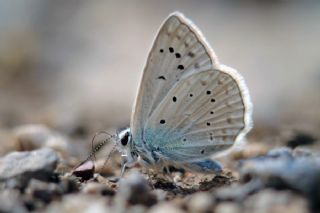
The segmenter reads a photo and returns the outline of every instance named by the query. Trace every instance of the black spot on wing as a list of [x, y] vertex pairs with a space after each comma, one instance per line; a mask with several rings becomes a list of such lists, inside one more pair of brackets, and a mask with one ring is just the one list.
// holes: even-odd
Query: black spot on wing
[[192, 58], [196, 55], [192, 52], [189, 52], [188, 55], [188, 56]]
[[157, 79], [165, 80], [167, 79], [163, 76], [159, 76]]
[[210, 132], [210, 140], [213, 141], [213, 134], [214, 133]]
[[177, 100], [178, 99], [174, 96], [172, 100], [174, 101], [172, 102], [176, 102]]
[[182, 65], [178, 65], [177, 69], [183, 70], [184, 68], [184, 66]]

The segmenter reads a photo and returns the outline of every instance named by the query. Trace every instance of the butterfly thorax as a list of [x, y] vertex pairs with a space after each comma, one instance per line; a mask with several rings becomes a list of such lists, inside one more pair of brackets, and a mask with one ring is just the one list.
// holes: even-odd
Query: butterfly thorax
[[146, 145], [150, 143], [142, 143], [133, 140], [132, 134], [130, 130], [130, 128], [126, 128], [118, 133], [118, 142], [117, 148], [122, 154], [122, 156], [126, 158], [126, 166], [129, 167], [135, 164], [137, 161], [143, 165], [143, 166], [157, 170], [161, 170], [166, 164], [159, 151], [154, 147], [150, 147]]

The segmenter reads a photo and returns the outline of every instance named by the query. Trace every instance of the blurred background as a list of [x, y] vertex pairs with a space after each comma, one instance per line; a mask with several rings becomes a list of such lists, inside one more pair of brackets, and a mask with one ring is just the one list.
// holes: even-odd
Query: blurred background
[[18, 0], [8, 1], [0, 0], [0, 129], [9, 129], [22, 124], [40, 123], [68, 134], [78, 132], [91, 135], [96, 131], [115, 128], [129, 124], [132, 106], [146, 59], [155, 35], [164, 19], [172, 12], [178, 10], [183, 13], [199, 27], [218, 56], [221, 62], [237, 69], [244, 77], [249, 88], [254, 106], [254, 115], [255, 127], [251, 134], [266, 129], [294, 129], [319, 134], [320, 124], [320, 1], [273, 0], [269, 1], [237, 0], [203, 1], [179, 0], [112, 1], [58, 0]]

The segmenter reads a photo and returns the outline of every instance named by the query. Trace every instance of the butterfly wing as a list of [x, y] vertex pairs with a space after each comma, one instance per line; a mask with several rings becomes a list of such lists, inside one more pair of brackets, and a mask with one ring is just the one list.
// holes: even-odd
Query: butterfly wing
[[151, 115], [155, 109], [164, 98], [172, 87], [183, 77], [206, 70], [213, 69], [216, 63], [216, 58], [210, 48], [202, 44], [205, 43], [204, 38], [191, 22], [186, 19], [181, 13], [177, 12], [172, 14], [171, 14], [163, 24], [155, 40], [152, 48], [149, 54], [140, 85], [138, 95], [134, 105], [131, 121], [131, 130], [134, 140], [138, 142], [142, 134], [141, 130], [145, 128], [146, 121]]
[[144, 131], [145, 141], [147, 141], [151, 150], [157, 150], [158, 154], [172, 161], [190, 161], [207, 157], [219, 151], [222, 151], [230, 147], [244, 135], [248, 132], [251, 127], [251, 103], [249, 99], [248, 91], [243, 80], [236, 71], [225, 66], [221, 66], [218, 68], [212, 69], [191, 75], [182, 79], [172, 88], [147, 120]]
[[251, 125], [251, 104], [246, 86], [242, 78], [235, 70], [219, 64], [215, 55], [198, 29], [180, 13], [173, 13], [163, 24], [151, 50], [143, 75], [131, 122], [131, 130], [135, 144], [144, 143], [149, 151], [152, 151], [162, 157], [175, 162], [188, 161], [195, 159], [204, 158], [218, 151], [224, 150], [229, 147], [249, 130]]

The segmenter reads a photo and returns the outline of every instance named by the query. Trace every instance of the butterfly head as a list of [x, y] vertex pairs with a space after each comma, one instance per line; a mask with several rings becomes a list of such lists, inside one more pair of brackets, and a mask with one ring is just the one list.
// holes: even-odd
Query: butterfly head
[[131, 142], [132, 138], [130, 128], [126, 128], [122, 130], [120, 130], [117, 134], [117, 144], [120, 149], [125, 149], [130, 146], [129, 145]]
[[136, 161], [137, 157], [137, 155], [134, 151], [133, 149], [133, 145], [132, 136], [130, 128], [126, 128], [124, 129], [119, 131], [117, 134], [116, 146], [119, 152], [120, 151], [122, 155], [122, 156], [126, 157], [128, 161]]

